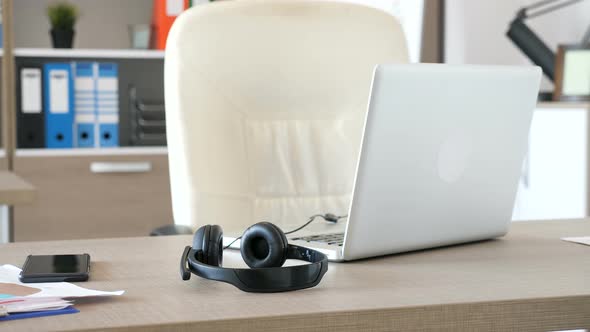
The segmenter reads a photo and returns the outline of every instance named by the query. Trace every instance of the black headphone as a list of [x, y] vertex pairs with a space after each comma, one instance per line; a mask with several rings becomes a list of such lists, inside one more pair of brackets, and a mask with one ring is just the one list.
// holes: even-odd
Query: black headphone
[[[180, 263], [180, 272], [183, 280], [189, 280], [191, 272], [203, 278], [230, 283], [243, 291], [250, 292], [279, 292], [297, 290], [316, 286], [321, 280], [328, 268], [328, 260], [326, 255], [318, 251], [303, 247], [288, 244], [286, 236], [280, 228], [270, 222], [260, 222], [248, 228], [242, 235], [240, 249], [243, 260], [252, 269], [222, 268], [223, 252], [223, 232], [221, 227], [217, 225], [206, 225], [199, 228], [194, 234], [192, 247], [186, 245]], [[310, 262], [311, 264], [281, 267], [287, 259], [295, 259]]]

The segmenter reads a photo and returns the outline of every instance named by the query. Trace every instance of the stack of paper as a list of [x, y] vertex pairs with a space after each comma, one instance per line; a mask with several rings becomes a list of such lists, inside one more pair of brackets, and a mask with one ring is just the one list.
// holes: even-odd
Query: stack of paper
[[74, 303], [72, 302], [61, 298], [53, 297], [33, 298], [35, 297], [12, 297], [4, 300], [0, 300], [0, 316], [5, 316], [9, 314], [27, 312], [65, 309]]
[[[2, 265], [0, 268], [0, 317], [14, 315], [14, 317], [25, 318], [53, 314], [74, 313], [78, 311], [70, 307], [74, 302], [65, 298], [70, 299], [95, 296], [105, 296], [122, 295], [124, 291], [107, 292], [94, 290], [83, 288], [67, 282], [47, 283], [21, 283], [18, 277], [21, 271], [18, 267], [10, 265]], [[31, 313], [32, 311], [38, 315], [22, 315], [22, 313]]]

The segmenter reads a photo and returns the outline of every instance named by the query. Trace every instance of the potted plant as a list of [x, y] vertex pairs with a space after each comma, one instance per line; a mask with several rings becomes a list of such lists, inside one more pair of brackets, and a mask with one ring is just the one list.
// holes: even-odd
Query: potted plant
[[75, 31], [74, 30], [74, 26], [78, 18], [78, 11], [77, 7], [66, 2], [58, 2], [47, 7], [47, 14], [49, 18], [51, 26], [50, 34], [51, 34], [53, 46], [55, 48], [72, 48]]

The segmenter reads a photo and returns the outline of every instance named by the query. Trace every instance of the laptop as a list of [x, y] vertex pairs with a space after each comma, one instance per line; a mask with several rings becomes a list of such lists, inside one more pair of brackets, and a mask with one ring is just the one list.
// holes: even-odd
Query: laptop
[[[537, 67], [489, 66], [431, 64], [397, 65], [386, 64], [375, 68], [352, 198], [347, 219], [334, 225], [319, 222], [315, 225], [288, 236], [289, 243], [313, 248], [326, 253], [331, 261], [345, 261], [502, 237], [508, 230], [528, 140], [528, 134], [541, 78], [541, 70]], [[224, 244], [231, 242], [234, 238], [224, 238]], [[239, 248], [239, 240], [231, 248]]]

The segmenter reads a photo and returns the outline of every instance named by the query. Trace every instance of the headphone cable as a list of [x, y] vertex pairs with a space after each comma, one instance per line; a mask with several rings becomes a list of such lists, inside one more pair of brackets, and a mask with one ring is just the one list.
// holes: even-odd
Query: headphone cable
[[[348, 215], [337, 216], [333, 214], [329, 213], [328, 213], [324, 215], [320, 214], [317, 214], [310, 217], [308, 221], [301, 226], [293, 230], [286, 232], [284, 232], [285, 236], [296, 232], [299, 231], [307, 226], [313, 222], [316, 218], [320, 217], [324, 219], [325, 221], [336, 224], [340, 219], [348, 218]], [[224, 250], [228, 248], [236, 242], [242, 238], [242, 236], [239, 236], [231, 242], [226, 246], [222, 249]]]

